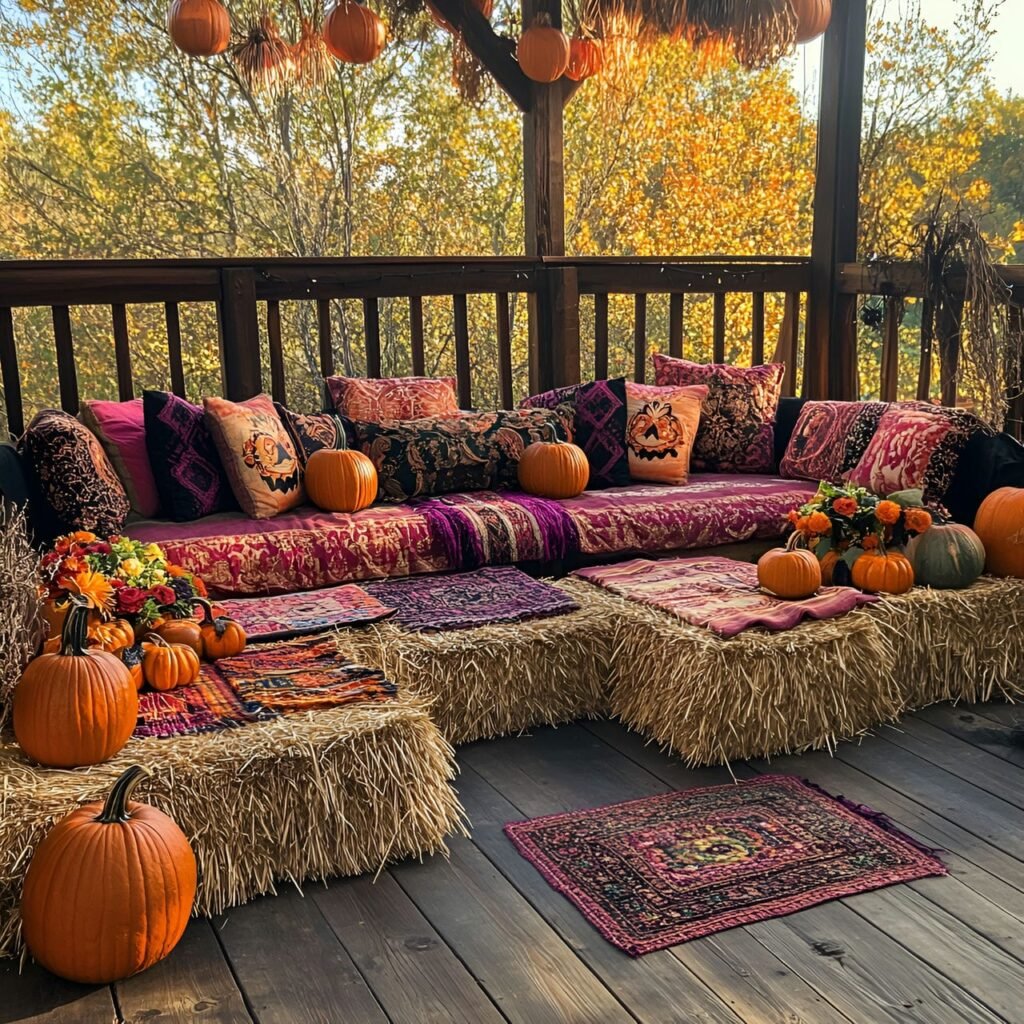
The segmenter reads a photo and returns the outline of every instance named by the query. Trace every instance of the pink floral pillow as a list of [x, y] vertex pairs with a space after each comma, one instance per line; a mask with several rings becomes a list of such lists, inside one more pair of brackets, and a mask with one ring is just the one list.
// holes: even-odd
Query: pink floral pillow
[[785, 368], [783, 364], [768, 364], [747, 369], [723, 364], [698, 364], [656, 353], [653, 357], [656, 381], [659, 386], [676, 385], [706, 385], [709, 393], [703, 404], [699, 428], [693, 450], [692, 467], [697, 470], [746, 473], [769, 473], [774, 469], [774, 426]]
[[438, 417], [459, 416], [454, 377], [438, 378], [415, 377], [383, 378], [376, 379], [333, 376], [326, 379], [329, 394], [337, 412], [351, 420], [374, 422], [386, 420], [407, 420]]
[[627, 380], [626, 387], [627, 422], [626, 433], [629, 471], [632, 479], [667, 484], [683, 484], [687, 482], [694, 440], [698, 433], [702, 403], [708, 396], [707, 386], [662, 387], [638, 384]]

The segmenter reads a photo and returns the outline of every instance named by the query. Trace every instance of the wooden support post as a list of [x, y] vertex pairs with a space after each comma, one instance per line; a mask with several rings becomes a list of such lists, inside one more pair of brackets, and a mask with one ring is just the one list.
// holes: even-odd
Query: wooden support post
[[855, 261], [857, 253], [861, 124], [862, 113], [867, 13], [867, 0], [837, 0], [823, 44], [813, 228], [804, 391], [805, 396], [851, 400], [857, 397], [857, 371], [855, 297], [840, 295], [837, 286], [839, 264]]
[[219, 304], [220, 326], [220, 354], [225, 397], [233, 401], [242, 401], [260, 393], [262, 389], [262, 377], [259, 333], [254, 271], [247, 267], [229, 267], [221, 270], [221, 299]]

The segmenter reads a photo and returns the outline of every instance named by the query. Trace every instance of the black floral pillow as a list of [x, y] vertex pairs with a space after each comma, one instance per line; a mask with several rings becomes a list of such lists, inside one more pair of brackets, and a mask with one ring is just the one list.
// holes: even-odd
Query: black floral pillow
[[289, 410], [282, 404], [275, 402], [274, 407], [281, 421], [295, 446], [300, 462], [304, 466], [310, 455], [321, 449], [343, 449], [347, 447], [345, 432], [339, 416], [333, 413], [300, 414]]
[[379, 484], [378, 500], [400, 502], [412, 498], [466, 491], [497, 489], [516, 486], [518, 462], [525, 446], [538, 441], [571, 440], [572, 407], [562, 406], [555, 409], [528, 409], [511, 412], [483, 413], [458, 417], [379, 422], [345, 421], [353, 446], [368, 456], [377, 468]]

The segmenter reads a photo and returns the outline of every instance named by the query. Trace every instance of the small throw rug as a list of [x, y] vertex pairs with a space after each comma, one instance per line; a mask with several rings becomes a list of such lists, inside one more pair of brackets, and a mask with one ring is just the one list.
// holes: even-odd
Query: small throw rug
[[783, 600], [759, 589], [756, 566], [719, 556], [670, 558], [662, 560], [634, 559], [606, 566], [587, 567], [575, 571], [574, 575], [604, 587], [621, 596], [665, 611], [690, 624], [708, 628], [724, 637], [732, 637], [749, 628], [760, 626], [774, 632], [790, 629], [806, 618], [821, 620], [840, 616], [859, 606], [879, 601], [877, 596], [863, 593], [851, 587], [833, 586], [821, 588], [815, 596], [801, 600]]
[[381, 601], [397, 608], [393, 622], [410, 631], [448, 631], [473, 628], [500, 623], [511, 623], [555, 616], [578, 610], [579, 604], [567, 594], [512, 567], [498, 566], [452, 575], [415, 577], [367, 584], [367, 590]]
[[883, 814], [833, 796], [792, 776], [767, 775], [749, 781], [670, 793], [599, 808], [547, 816], [504, 826], [512, 842], [556, 890], [566, 895], [608, 940], [634, 957], [733, 927], [787, 914], [827, 901], [948, 871], [935, 855], [898, 830]]
[[225, 614], [239, 622], [251, 642], [282, 640], [324, 632], [339, 626], [359, 625], [381, 620], [393, 614], [394, 609], [387, 607], [354, 583], [317, 590], [273, 596], [217, 601]]

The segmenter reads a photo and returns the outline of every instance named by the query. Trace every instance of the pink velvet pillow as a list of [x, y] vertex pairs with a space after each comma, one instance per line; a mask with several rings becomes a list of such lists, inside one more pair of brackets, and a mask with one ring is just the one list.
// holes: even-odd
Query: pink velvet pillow
[[770, 473], [774, 467], [774, 426], [785, 369], [784, 364], [769, 364], [747, 368], [721, 364], [699, 364], [659, 354], [652, 356], [657, 385], [708, 385], [708, 396], [703, 405], [699, 429], [693, 452], [693, 466], [696, 470], [744, 473]]
[[349, 419], [368, 422], [378, 422], [391, 419], [402, 420], [455, 416], [459, 414], [454, 377], [438, 378], [414, 377], [383, 378], [377, 379], [333, 376], [326, 379], [329, 394], [337, 412]]
[[708, 388], [702, 385], [681, 387], [658, 387], [626, 381], [627, 421], [626, 442], [631, 479], [668, 484], [685, 484], [688, 478], [693, 444], [698, 432], [702, 403], [707, 398]]
[[81, 419], [84, 425], [96, 435], [123, 485], [133, 511], [146, 518], [157, 516], [160, 509], [159, 497], [147, 450], [142, 398], [129, 401], [121, 402], [92, 400], [83, 402], [81, 408]]

